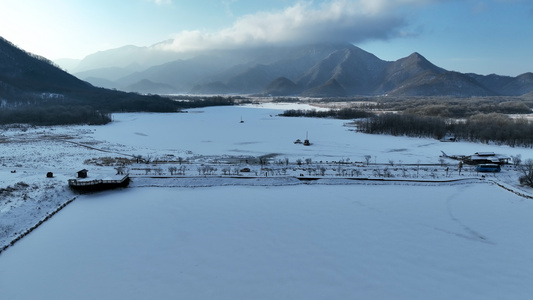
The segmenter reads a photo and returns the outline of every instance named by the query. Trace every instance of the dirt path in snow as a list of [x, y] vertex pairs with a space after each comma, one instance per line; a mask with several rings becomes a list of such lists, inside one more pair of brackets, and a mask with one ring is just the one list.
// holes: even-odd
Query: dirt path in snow
[[112, 151], [101, 149], [91, 146], [76, 142], [70, 141], [65, 139], [61, 139], [62, 141], [86, 148], [97, 151], [102, 152], [116, 154], [129, 157], [135, 158], [135, 156], [130, 154], [128, 154]]

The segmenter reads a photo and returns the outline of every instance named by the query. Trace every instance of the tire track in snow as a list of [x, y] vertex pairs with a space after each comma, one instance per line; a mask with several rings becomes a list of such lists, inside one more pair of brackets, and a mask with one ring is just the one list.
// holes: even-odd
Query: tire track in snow
[[464, 231], [464, 233], [460, 233], [447, 230], [440, 228], [435, 227], [436, 230], [470, 240], [484, 243], [489, 244], [496, 244], [488, 239], [488, 237], [473, 229], [458, 218], [454, 213], [452, 207], [452, 202], [462, 193], [460, 192], [466, 188], [461, 186], [458, 191], [447, 198], [446, 203], [447, 212], [451, 220], [460, 226]]

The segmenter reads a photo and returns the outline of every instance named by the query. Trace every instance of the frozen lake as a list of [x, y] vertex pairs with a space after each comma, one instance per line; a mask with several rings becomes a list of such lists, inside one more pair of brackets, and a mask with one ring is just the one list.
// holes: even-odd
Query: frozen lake
[[[372, 135], [354, 132], [355, 128], [343, 126], [349, 121], [330, 119], [304, 118], [290, 118], [277, 116], [285, 109], [300, 107], [276, 105], [263, 108], [259, 106], [231, 107], [213, 107], [191, 110], [187, 113], [177, 114], [114, 114], [114, 123], [104, 126], [94, 126], [94, 139], [105, 140], [139, 149], [140, 154], [147, 151], [156, 151], [160, 153], [177, 153], [182, 156], [190, 154], [206, 156], [219, 156], [223, 155], [234, 156], [247, 155], [256, 156], [276, 154], [279, 159], [287, 158], [291, 160], [311, 158], [315, 161], [337, 161], [348, 158], [352, 161], [364, 161], [365, 154], [372, 156], [372, 161], [386, 163], [390, 160], [406, 163], [437, 163], [442, 150], [448, 154], [472, 154], [476, 152], [489, 152], [504, 153], [508, 155], [522, 154], [523, 158], [533, 156], [523, 149], [471, 143], [444, 143], [434, 139], [424, 139], [378, 135]], [[304, 140], [307, 134], [312, 144], [311, 148], [293, 144], [296, 139]], [[241, 116], [245, 123], [240, 123]], [[302, 109], [310, 107], [304, 105]]]
[[533, 292], [533, 257], [530, 235], [533, 230], [533, 204], [489, 184], [473, 185], [424, 186], [364, 185], [334, 186], [303, 185], [286, 187], [137, 188], [81, 197], [0, 257], [0, 287], [3, 299], [499, 299], [528, 299]]

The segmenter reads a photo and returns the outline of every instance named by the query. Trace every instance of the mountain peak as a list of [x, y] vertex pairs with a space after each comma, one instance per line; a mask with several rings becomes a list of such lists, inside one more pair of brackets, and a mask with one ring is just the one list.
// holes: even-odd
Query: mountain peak
[[278, 77], [269, 84], [262, 90], [261, 94], [266, 95], [279, 96], [290, 95], [294, 95], [300, 93], [300, 89], [296, 83], [285, 77]]
[[[129, 61], [131, 63], [121, 65], [121, 69], [133, 62], [137, 63], [140, 69], [156, 58], [163, 62], [162, 55], [166, 53], [168, 61], [125, 76], [119, 79], [111, 79], [105, 68], [97, 75], [92, 76], [113, 80], [117, 83], [116, 88], [122, 88], [136, 84], [143, 79], [148, 79], [154, 83], [161, 83], [175, 88], [175, 92], [226, 93], [323, 96], [358, 95], [409, 94], [446, 95], [472, 94], [487, 95], [520, 95], [530, 92], [533, 88], [531, 73], [526, 73], [516, 78], [493, 75], [486, 77], [473, 74], [466, 76], [455, 76], [451, 73], [444, 76], [448, 71], [435, 65], [418, 52], [413, 52], [409, 56], [393, 61], [385, 61], [351, 43], [317, 43], [308, 45], [290, 46], [253, 47], [240, 49], [208, 50], [202, 52], [190, 53], [190, 57], [178, 59], [171, 59], [170, 52], [147, 51], [145, 48], [130, 52], [126, 51], [100, 53], [100, 61], [112, 61], [115, 65]], [[465, 91], [457, 86], [471, 87], [473, 91]], [[472, 78], [483, 86], [482, 87], [470, 82]], [[437, 85], [444, 88], [432, 89], [428, 87]], [[171, 41], [165, 41], [150, 47], [162, 45]]]
[[405, 58], [406, 60], [406, 61], [422, 63], [427, 63], [431, 64], [424, 56], [417, 52], [413, 52], [413, 53], [409, 55], [409, 56]]
[[439, 74], [447, 71], [433, 64], [418, 52], [414, 52], [407, 57], [401, 59], [396, 62], [399, 62], [402, 69], [406, 69], [415, 72], [428, 71]]

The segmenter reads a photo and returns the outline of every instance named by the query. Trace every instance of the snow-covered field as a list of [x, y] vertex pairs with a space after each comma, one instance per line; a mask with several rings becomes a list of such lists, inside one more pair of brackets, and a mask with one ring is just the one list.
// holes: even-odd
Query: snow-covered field
[[[495, 183], [525, 195], [532, 195], [532, 190], [518, 186], [517, 173], [511, 165], [486, 178], [466, 167], [459, 176], [456, 160], [438, 161], [442, 150], [450, 155], [489, 152], [533, 158], [532, 150], [468, 143], [443, 143], [433, 140], [358, 134], [343, 121], [327, 119], [279, 118], [280, 106], [266, 107], [220, 107], [195, 110], [182, 114], [116, 114], [114, 123], [104, 126], [82, 126], [39, 128], [12, 128], [0, 132], [0, 249], [62, 204], [75, 198], [73, 202], [0, 255], [0, 299], [409, 299], [528, 299], [533, 292], [533, 255], [530, 235], [533, 229], [533, 200], [508, 191]], [[69, 190], [65, 182], [80, 169], [87, 168], [92, 177], [106, 176], [115, 172], [112, 166], [100, 166], [84, 163], [87, 159], [140, 156], [151, 161], [172, 160], [166, 164], [136, 164], [130, 167], [134, 176], [130, 188], [81, 196]], [[304, 138], [307, 132], [312, 143], [309, 148], [292, 142]], [[184, 175], [170, 175], [168, 166], [183, 167]], [[355, 177], [398, 181], [353, 181], [343, 177]], [[254, 162], [259, 157], [270, 157], [270, 163], [264, 167]], [[322, 178], [316, 181], [299, 181], [292, 175]], [[233, 172], [244, 167], [252, 169], [250, 173]], [[54, 172], [54, 178], [46, 178], [46, 172]], [[461, 179], [453, 182], [426, 182]], [[205, 174], [206, 165], [214, 169]]]

